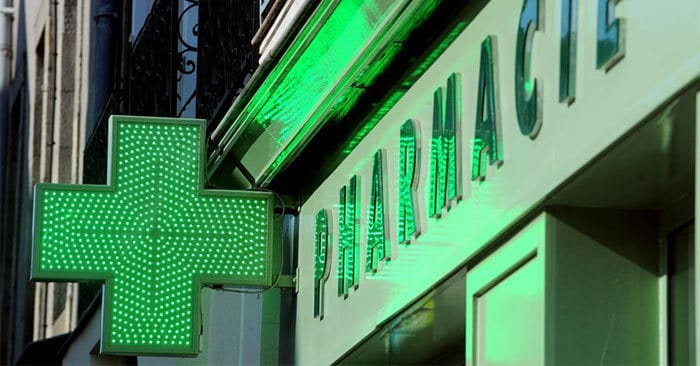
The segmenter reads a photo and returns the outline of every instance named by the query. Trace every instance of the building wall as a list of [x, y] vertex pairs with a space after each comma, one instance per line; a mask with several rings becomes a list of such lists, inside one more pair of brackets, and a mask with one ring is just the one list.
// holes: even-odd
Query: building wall
[[26, 214], [29, 203], [27, 193], [27, 154], [28, 100], [27, 71], [25, 59], [26, 51], [26, 35], [24, 28], [23, 8], [15, 3], [12, 14], [12, 33], [10, 37], [12, 53], [11, 80], [8, 92], [0, 95], [7, 98], [8, 114], [0, 116], [0, 121], [3, 125], [3, 154], [0, 198], [3, 210], [0, 216], [0, 262], [2, 273], [0, 279], [0, 303], [2, 307], [0, 318], [0, 357], [0, 363], [9, 363], [18, 356], [27, 342], [31, 340], [31, 316], [32, 298], [26, 279], [27, 260], [26, 247], [19, 244], [28, 239], [28, 228], [26, 224]]
[[3, 289], [0, 300], [3, 306], [3, 321], [12, 323], [8, 332], [3, 332], [1, 363], [10, 363], [17, 358], [29, 341], [43, 339], [71, 331], [77, 324], [77, 284], [40, 283], [36, 285], [29, 281], [33, 185], [40, 182], [80, 183], [81, 178], [85, 117], [87, 106], [87, 60], [89, 53], [89, 0], [61, 0], [53, 2], [39, 0], [15, 1], [12, 43], [14, 53], [12, 89], [17, 91], [10, 98], [11, 110], [6, 137], [6, 157], [2, 163], [4, 169], [3, 236], [1, 256], [4, 273], [12, 275], [2, 277]]
[[[40, 182], [69, 183], [80, 183], [82, 156], [80, 146], [84, 145], [84, 104], [83, 69], [84, 32], [89, 23], [86, 10], [90, 2], [75, 0], [62, 0], [55, 3], [36, 1], [27, 2], [29, 49], [36, 50], [27, 57], [30, 68], [30, 137], [31, 158], [29, 162], [31, 174], [30, 181], [32, 186]], [[34, 329], [34, 340], [40, 339], [67, 332], [74, 328], [77, 320], [77, 284], [39, 283], [35, 290]]]

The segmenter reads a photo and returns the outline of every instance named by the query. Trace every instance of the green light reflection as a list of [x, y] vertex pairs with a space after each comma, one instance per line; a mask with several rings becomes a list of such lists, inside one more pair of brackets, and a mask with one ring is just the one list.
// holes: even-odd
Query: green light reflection
[[[424, 22], [435, 9], [439, 2], [431, 0], [421, 2], [412, 12], [411, 17], [405, 17], [411, 20], [398, 28], [392, 36], [392, 42], [383, 47], [381, 52], [368, 62], [366, 67], [355, 76], [351, 87], [341, 91], [339, 96], [332, 101], [332, 106], [327, 107], [330, 111], [326, 116], [324, 108], [319, 108], [320, 112], [315, 115], [308, 115], [304, 118], [308, 122], [300, 128], [298, 132], [294, 134], [291, 140], [277, 156], [270, 167], [270, 173], [278, 170], [287, 160], [290, 156], [310, 134], [312, 129], [316, 127], [317, 119], [339, 119], [345, 116], [363, 94], [366, 86], [371, 84], [379, 74], [385, 70], [402, 48], [402, 41], [407, 38], [411, 31]], [[386, 106], [380, 108], [382, 117], [398, 100], [406, 91], [400, 91], [392, 94], [388, 99]], [[359, 133], [363, 136], [372, 128], [364, 125]], [[390, 13], [393, 9], [386, 8], [385, 13]], [[356, 57], [361, 51], [367, 53], [367, 50], [358, 50]], [[372, 32], [377, 32], [376, 27]], [[388, 27], [384, 30], [389, 32]], [[400, 2], [392, 2], [395, 4]], [[376, 124], [377, 120], [372, 125]]]
[[433, 127], [431, 145], [430, 187], [429, 208], [430, 217], [441, 217], [444, 209], [450, 209], [461, 197], [461, 177], [458, 173], [458, 164], [460, 153], [458, 132], [461, 126], [461, 104], [460, 75], [453, 73], [448, 79], [446, 100], [444, 104], [442, 98], [442, 88], [437, 89], [434, 94], [433, 113]]
[[[271, 131], [280, 145], [289, 138], [292, 132], [302, 123], [313, 108], [334, 85], [337, 77], [347, 66], [370, 36], [375, 28], [398, 2], [389, 2], [354, 0], [345, 0], [340, 2], [301, 56], [296, 61], [279, 85], [270, 86], [269, 94], [261, 96], [266, 101], [253, 119], [257, 123], [266, 126], [272, 123], [279, 124], [279, 130]], [[264, 85], [262, 90], [266, 90], [269, 85]]]
[[379, 263], [389, 259], [391, 255], [391, 247], [388, 236], [389, 231], [388, 224], [388, 212], [385, 200], [387, 196], [384, 181], [386, 166], [386, 151], [382, 149], [377, 151], [374, 157], [372, 172], [372, 182], [368, 214], [368, 239], [366, 257], [366, 271], [369, 273], [376, 273], [379, 269]]
[[417, 126], [416, 122], [412, 120], [408, 120], [402, 126], [400, 132], [399, 163], [399, 196], [398, 219], [398, 243], [403, 244], [409, 244], [412, 238], [420, 234], [419, 226], [418, 207], [418, 194], [420, 151], [419, 139], [417, 135]]
[[340, 200], [339, 212], [338, 269], [338, 296], [348, 297], [350, 289], [356, 289], [359, 285], [359, 273], [360, 225], [359, 227], [361, 205], [360, 200], [360, 177], [356, 175], [350, 179], [350, 184], [341, 188], [339, 196]]
[[394, 106], [412, 86], [442, 54], [462, 32], [468, 23], [465, 21], [460, 21], [454, 27], [447, 35], [411, 73], [409, 77], [401, 81], [401, 86], [386, 98], [378, 109], [369, 117], [364, 122], [359, 130], [353, 136], [348, 143], [343, 149], [343, 153], [349, 154], [376, 125]]
[[314, 284], [314, 317], [324, 318], [324, 310], [325, 284], [329, 277], [331, 261], [330, 258], [330, 248], [332, 244], [330, 218], [330, 214], [327, 209], [322, 209], [316, 214], [315, 229]]

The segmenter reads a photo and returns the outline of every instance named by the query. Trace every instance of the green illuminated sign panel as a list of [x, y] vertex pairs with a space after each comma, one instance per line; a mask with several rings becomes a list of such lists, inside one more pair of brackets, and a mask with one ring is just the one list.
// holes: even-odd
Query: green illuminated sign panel
[[271, 193], [204, 189], [205, 147], [205, 123], [201, 120], [191, 120], [114, 116], [110, 120], [109, 133], [107, 185], [81, 185], [39, 184], [35, 187], [32, 279], [47, 281], [103, 281], [103, 300], [101, 352], [119, 354], [196, 356], [200, 332], [200, 292], [203, 284], [270, 286], [272, 276], [270, 268], [272, 235], [271, 224], [273, 202]]

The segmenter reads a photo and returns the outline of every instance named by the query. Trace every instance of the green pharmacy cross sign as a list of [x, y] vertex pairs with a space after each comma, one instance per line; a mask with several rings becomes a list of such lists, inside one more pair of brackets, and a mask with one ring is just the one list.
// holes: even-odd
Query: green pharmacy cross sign
[[204, 189], [205, 149], [205, 125], [203, 120], [192, 120], [112, 116], [109, 126], [107, 185], [81, 185], [39, 184], [35, 187], [32, 279], [46, 281], [103, 281], [103, 300], [101, 353], [194, 356], [198, 353], [200, 328], [200, 296], [202, 284], [271, 286], [272, 232], [271, 228], [273, 197], [267, 192], [233, 191]]

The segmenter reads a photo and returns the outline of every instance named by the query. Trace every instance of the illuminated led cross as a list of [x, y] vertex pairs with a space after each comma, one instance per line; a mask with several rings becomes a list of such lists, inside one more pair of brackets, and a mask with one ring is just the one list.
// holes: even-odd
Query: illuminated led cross
[[54, 281], [104, 281], [101, 352], [105, 353], [128, 354], [197, 355], [200, 329], [200, 293], [202, 284], [271, 286], [271, 239], [272, 197], [270, 193], [215, 190], [203, 189], [205, 157], [204, 143], [205, 121], [117, 116], [110, 118], [107, 186], [40, 184], [35, 187], [32, 279]]

